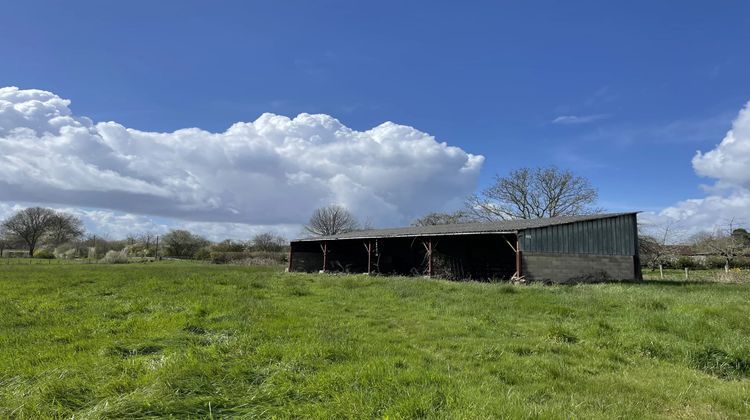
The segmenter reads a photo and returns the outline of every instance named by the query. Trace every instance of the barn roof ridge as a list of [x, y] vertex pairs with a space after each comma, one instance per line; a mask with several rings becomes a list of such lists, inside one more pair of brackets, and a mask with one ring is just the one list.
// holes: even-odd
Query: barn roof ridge
[[299, 238], [291, 242], [355, 239], [367, 239], [401, 237], [439, 236], [448, 235], [487, 234], [509, 234], [528, 229], [567, 224], [584, 221], [603, 219], [627, 215], [637, 214], [639, 212], [621, 212], [619, 213], [607, 213], [572, 216], [561, 216], [549, 218], [503, 220], [504, 221], [466, 223], [424, 226], [414, 226], [395, 228], [360, 230], [333, 235], [304, 238]]

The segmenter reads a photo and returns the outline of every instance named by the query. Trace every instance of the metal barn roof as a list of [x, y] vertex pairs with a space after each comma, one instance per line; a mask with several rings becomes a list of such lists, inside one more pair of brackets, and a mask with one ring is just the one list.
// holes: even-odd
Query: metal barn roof
[[355, 239], [367, 239], [403, 237], [435, 236], [477, 234], [510, 234], [526, 229], [536, 228], [573, 223], [583, 221], [595, 220], [635, 214], [637, 212], [627, 212], [623, 213], [613, 213], [572, 216], [565, 216], [549, 218], [507, 220], [503, 221], [475, 223], [454, 224], [410, 227], [363, 230], [349, 232], [335, 235], [314, 237], [299, 239], [291, 242], [334, 240]]

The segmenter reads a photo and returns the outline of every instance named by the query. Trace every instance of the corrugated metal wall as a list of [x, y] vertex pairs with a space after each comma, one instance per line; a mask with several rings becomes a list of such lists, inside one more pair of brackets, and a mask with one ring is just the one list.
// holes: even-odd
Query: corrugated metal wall
[[519, 240], [523, 252], [595, 254], [602, 255], [636, 255], [637, 223], [635, 214], [614, 217], [532, 229], [527, 229], [519, 232]]

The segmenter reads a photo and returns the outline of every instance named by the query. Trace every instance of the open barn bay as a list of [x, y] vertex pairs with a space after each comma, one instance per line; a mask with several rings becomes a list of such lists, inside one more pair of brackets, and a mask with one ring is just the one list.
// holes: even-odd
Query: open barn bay
[[644, 283], [557, 286], [462, 283], [415, 278], [286, 274], [277, 268], [256, 268], [175, 263], [114, 265], [0, 265], [0, 418], [189, 416], [442, 418], [527, 417], [749, 417], [750, 409], [750, 284], [691, 283], [648, 281]]

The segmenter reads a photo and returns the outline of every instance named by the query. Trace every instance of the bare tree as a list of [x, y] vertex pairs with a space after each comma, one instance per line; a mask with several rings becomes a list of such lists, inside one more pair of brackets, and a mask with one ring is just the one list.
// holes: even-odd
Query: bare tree
[[553, 166], [541, 168], [522, 168], [512, 171], [505, 177], [496, 176], [494, 184], [477, 194], [468, 198], [467, 203], [468, 210], [479, 218], [487, 221], [515, 219], [526, 219], [575, 215], [595, 213], [600, 210], [592, 207], [598, 198], [598, 193], [588, 180], [567, 170], [561, 170]]
[[648, 267], [655, 271], [657, 267], [660, 271], [660, 275], [663, 279], [663, 265], [675, 259], [675, 245], [684, 238], [684, 232], [677, 223], [673, 221], [669, 221], [661, 224], [639, 225], [639, 256], [644, 259]]
[[339, 205], [330, 205], [315, 210], [308, 223], [305, 227], [306, 231], [315, 236], [323, 236], [339, 234], [359, 229], [359, 224], [353, 215], [345, 208]]
[[260, 233], [255, 235], [251, 241], [253, 249], [259, 251], [264, 251], [277, 252], [282, 250], [287, 241], [283, 237], [276, 235], [272, 233], [267, 232], [265, 233]]
[[55, 211], [47, 208], [35, 207], [31, 207], [17, 212], [2, 223], [3, 230], [21, 239], [26, 245], [30, 255], [32, 257], [38, 244], [45, 235], [49, 233], [53, 224], [59, 217]]
[[452, 213], [444, 213], [436, 212], [430, 213], [412, 222], [412, 226], [427, 226], [451, 224], [469, 223], [476, 220], [466, 211], [460, 210]]
[[728, 272], [732, 262], [735, 258], [744, 254], [747, 250], [747, 246], [742, 235], [735, 234], [736, 223], [733, 218], [726, 223], [717, 227], [712, 233], [705, 233], [696, 237], [696, 245], [709, 253], [717, 254], [724, 258], [725, 262], [725, 272]]
[[48, 230], [44, 236], [44, 242], [50, 245], [58, 246], [64, 243], [69, 242], [82, 236], [84, 232], [83, 224], [80, 218], [73, 215], [61, 212], [56, 212], [54, 217], [50, 219]]

